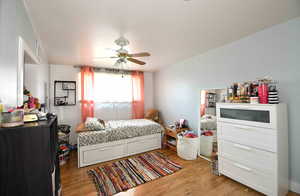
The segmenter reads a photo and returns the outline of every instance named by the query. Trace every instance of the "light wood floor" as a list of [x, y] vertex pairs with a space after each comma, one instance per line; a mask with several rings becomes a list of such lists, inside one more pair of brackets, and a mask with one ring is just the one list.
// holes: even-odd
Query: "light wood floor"
[[[174, 174], [164, 177], [158, 179], [139, 186], [122, 193], [117, 194], [117, 196], [192, 196], [198, 196], [202, 195], [209, 196], [209, 195], [216, 196], [256, 196], [261, 194], [247, 187], [224, 176], [219, 177], [212, 174], [210, 167], [208, 162], [200, 158], [194, 161], [185, 161], [179, 158], [173, 151], [167, 150], [159, 150], [173, 160], [181, 164], [184, 168]], [[87, 170], [104, 164], [98, 164], [83, 168], [77, 168], [77, 153], [72, 151], [71, 157], [67, 164], [61, 167], [62, 192], [64, 196], [97, 196], [96, 190], [94, 185], [87, 175]], [[287, 196], [300, 196], [299, 194], [290, 192]]]

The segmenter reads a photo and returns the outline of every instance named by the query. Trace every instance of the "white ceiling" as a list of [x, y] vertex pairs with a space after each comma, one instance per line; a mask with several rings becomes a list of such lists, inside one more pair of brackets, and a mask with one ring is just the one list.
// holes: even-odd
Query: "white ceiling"
[[[26, 0], [32, 17], [33, 23], [39, 34], [46, 50], [50, 64], [65, 64], [72, 65], [85, 64], [94, 65], [93, 57], [110, 55], [106, 48], [117, 48], [113, 42], [122, 34], [132, 42], [127, 49], [131, 52], [150, 52], [153, 56], [139, 59], [147, 61], [147, 64], [143, 69], [153, 71], [187, 58], [221, 46], [275, 24], [281, 23], [300, 15], [300, 0], [192, 0], [188, 1], [180, 0], [63, 0]], [[96, 63], [100, 66], [112, 66], [114, 61], [110, 60]], [[141, 68], [130, 65], [131, 69]]]

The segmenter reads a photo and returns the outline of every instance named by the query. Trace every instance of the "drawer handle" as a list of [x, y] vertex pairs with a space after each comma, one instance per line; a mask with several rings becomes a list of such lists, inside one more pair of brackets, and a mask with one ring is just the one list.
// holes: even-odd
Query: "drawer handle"
[[245, 150], [250, 151], [253, 149], [251, 148], [243, 145], [237, 144], [232, 145], [237, 148], [238, 148]]
[[240, 164], [236, 163], [234, 163], [235, 166], [247, 171], [250, 172], [253, 170], [249, 168]]
[[233, 127], [246, 130], [253, 130], [249, 127], [239, 125], [232, 125]]

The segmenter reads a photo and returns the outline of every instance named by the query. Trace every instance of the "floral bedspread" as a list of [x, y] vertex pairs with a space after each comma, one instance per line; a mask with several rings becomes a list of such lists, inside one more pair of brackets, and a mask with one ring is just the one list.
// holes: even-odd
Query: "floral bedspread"
[[146, 119], [136, 119], [134, 120], [118, 120], [106, 121], [106, 127], [104, 130], [84, 132], [78, 134], [79, 147], [80, 146], [84, 146], [115, 141], [125, 139], [142, 136], [155, 134], [160, 133], [162, 133], [164, 129], [163, 128], [160, 124], [154, 122]]

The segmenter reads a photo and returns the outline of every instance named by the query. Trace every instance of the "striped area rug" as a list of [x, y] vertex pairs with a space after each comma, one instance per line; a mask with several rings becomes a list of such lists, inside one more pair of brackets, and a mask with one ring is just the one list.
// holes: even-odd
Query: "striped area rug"
[[97, 190], [99, 196], [108, 196], [113, 195], [120, 192], [125, 191], [136, 186], [173, 173], [183, 168], [178, 164], [172, 161], [159, 152], [150, 152], [131, 158], [115, 162], [114, 163], [88, 170], [88, 174], [93, 180]]

